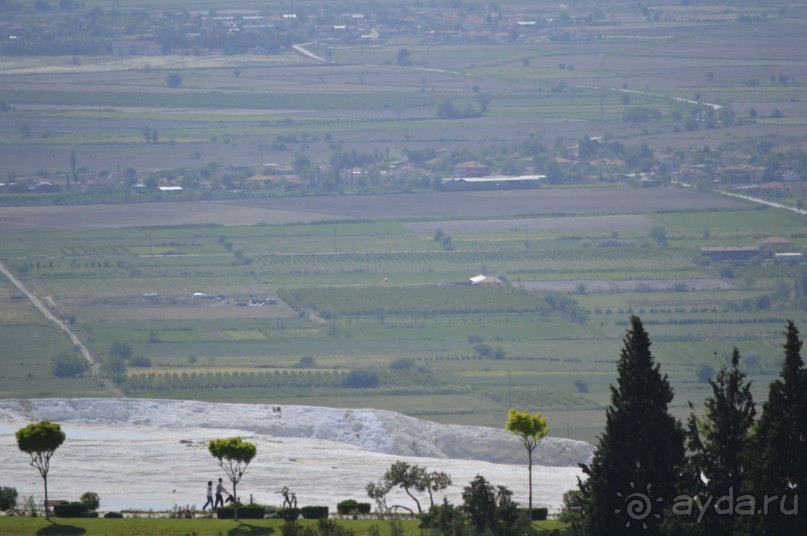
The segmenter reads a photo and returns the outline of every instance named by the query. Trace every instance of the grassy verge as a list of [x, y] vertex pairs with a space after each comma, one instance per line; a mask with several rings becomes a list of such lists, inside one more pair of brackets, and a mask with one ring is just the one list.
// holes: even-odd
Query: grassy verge
[[[43, 518], [19, 517], [0, 517], [0, 532], [6, 536], [41, 535], [58, 535], [113, 536], [146, 535], [153, 536], [186, 536], [190, 534], [198, 536], [217, 536], [222, 534], [237, 535], [259, 535], [280, 534], [283, 520], [245, 520], [238, 522], [231, 520], [207, 519], [171, 519], [149, 518], [105, 519], [69, 519], [53, 518], [49, 521]], [[359, 535], [367, 534], [371, 527], [375, 526], [380, 530], [380, 534], [386, 536], [390, 534], [389, 522], [374, 520], [341, 520], [339, 524]], [[536, 528], [542, 532], [565, 528], [564, 524], [552, 520], [535, 523]], [[406, 534], [420, 534], [418, 520], [406, 520], [401, 523]], [[316, 521], [304, 520], [298, 522], [304, 526], [316, 525]]]

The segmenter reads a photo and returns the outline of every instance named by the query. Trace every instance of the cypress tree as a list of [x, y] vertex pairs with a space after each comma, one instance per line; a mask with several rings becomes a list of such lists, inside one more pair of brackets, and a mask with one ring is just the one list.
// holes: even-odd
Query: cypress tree
[[736, 509], [746, 475], [745, 452], [750, 439], [756, 412], [751, 391], [751, 382], [745, 380], [745, 375], [739, 368], [740, 352], [734, 347], [730, 366], [723, 366], [714, 379], [709, 381], [713, 395], [705, 400], [705, 413], [700, 419], [693, 411], [689, 417], [687, 431], [687, 447], [689, 459], [682, 477], [682, 493], [698, 502], [690, 505], [691, 515], [687, 518], [689, 529], [684, 533], [708, 536], [733, 536], [737, 518]]
[[798, 329], [792, 321], [788, 321], [785, 334], [784, 361], [779, 378], [771, 383], [768, 398], [763, 407], [749, 457], [750, 473], [746, 488], [754, 496], [756, 515], [742, 520], [740, 533], [751, 535], [807, 535], [807, 465], [807, 373], [800, 353], [802, 345]]
[[639, 317], [632, 316], [618, 364], [617, 387], [611, 386], [611, 403], [606, 414], [606, 425], [590, 464], [581, 466], [587, 479], [579, 482], [582, 498], [582, 513], [579, 526], [575, 527], [575, 532], [591, 536], [639, 534], [654, 536], [660, 534], [664, 511], [676, 495], [676, 472], [684, 460], [684, 432], [682, 426], [667, 410], [673, 398], [673, 392], [666, 375], [662, 375], [650, 350], [651, 343]]

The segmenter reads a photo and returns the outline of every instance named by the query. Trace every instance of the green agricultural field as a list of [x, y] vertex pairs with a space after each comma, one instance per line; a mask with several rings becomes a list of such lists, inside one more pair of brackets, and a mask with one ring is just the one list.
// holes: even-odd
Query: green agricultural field
[[[754, 6], [704, 7], [692, 11], [666, 5], [658, 22], [633, 4], [620, 2], [608, 7], [615, 24], [571, 25], [538, 24], [510, 43], [428, 38], [426, 34], [381, 31], [381, 40], [372, 45], [363, 42], [331, 44], [324, 38], [311, 49], [331, 59], [323, 65], [285, 48], [271, 54], [176, 54], [145, 56], [26, 57], [5, 55], [0, 100], [8, 104], [0, 137], [1, 172], [34, 176], [46, 173], [62, 181], [72, 150], [87, 177], [119, 169], [199, 169], [212, 163], [254, 169], [265, 163], [291, 164], [301, 154], [314, 161], [326, 161], [338, 151], [391, 152], [390, 160], [405, 160], [407, 151], [429, 149], [452, 152], [509, 150], [529, 139], [550, 144], [560, 138], [569, 144], [586, 136], [611, 136], [630, 146], [647, 143], [657, 151], [696, 146], [744, 145], [766, 137], [788, 147], [803, 135], [806, 66], [797, 53], [803, 32], [803, 11], [780, 1], [768, 7], [764, 24], [740, 24], [738, 16], [760, 16]], [[680, 121], [702, 103], [718, 103], [745, 119], [752, 108], [760, 115], [722, 128], [687, 131]], [[545, 9], [517, 1], [511, 9], [539, 21], [566, 13], [601, 11], [593, 1]], [[485, 116], [450, 120], [437, 119], [437, 107], [447, 99], [460, 110], [487, 102]], [[463, 10], [482, 18], [487, 7], [473, 2], [458, 6], [439, 1], [434, 7], [458, 17]], [[182, 1], [171, 6], [178, 11], [203, 12], [218, 7], [209, 2]], [[406, 3], [389, 10], [389, 17], [419, 15], [421, 7]], [[125, 5], [124, 10], [163, 11], [163, 6], [144, 0]], [[654, 109], [660, 116], [649, 121], [628, 121], [631, 111]], [[267, 7], [248, 1], [237, 4], [242, 13], [263, 13]], [[144, 126], [159, 131], [159, 142], [147, 143], [141, 134]], [[168, 88], [166, 75], [181, 74], [182, 87]], [[312, 17], [321, 9], [315, 1], [300, 8]], [[397, 52], [408, 50], [411, 63], [397, 63]], [[85, 2], [83, 8], [109, 7], [102, 2]], [[706, 21], [721, 32], [701, 32]]]
[[304, 309], [309, 308], [332, 315], [360, 316], [379, 315], [398, 315], [463, 314], [536, 313], [549, 308], [540, 296], [511, 286], [499, 289], [494, 287], [444, 286], [431, 287], [409, 287], [307, 289], [300, 289], [280, 294], [284, 301], [296, 309]]
[[[0, 398], [115, 397], [382, 409], [443, 424], [502, 427], [510, 407], [546, 415], [552, 436], [595, 442], [601, 436], [629, 315], [640, 315], [652, 341], [653, 354], [675, 391], [669, 411], [682, 422], [712, 393], [708, 381], [737, 347], [758, 408], [780, 370], [786, 321], [807, 330], [807, 263], [775, 257], [758, 246], [765, 237], [781, 237], [779, 252], [804, 253], [807, 242], [806, 216], [710, 191], [724, 163], [750, 160], [756, 185], [765, 167], [790, 172], [804, 146], [807, 63], [799, 55], [803, 25], [782, 22], [787, 10], [769, 8], [770, 22], [744, 26], [734, 19], [754, 6], [668, 6], [653, 24], [635, 6], [615, 8], [621, 23], [572, 31], [568, 40], [546, 28], [515, 46], [448, 43], [386, 36], [379, 46], [318, 44], [310, 49], [334, 61], [313, 65], [289, 52], [275, 56], [154, 57], [154, 65], [132, 64], [128, 58], [95, 58], [76, 69], [20, 58], [4, 63], [0, 100], [13, 106], [0, 117], [0, 184], [23, 176], [62, 183], [74, 149], [83, 175], [70, 194], [0, 194], [0, 260], [43, 305], [0, 275]], [[235, 524], [213, 519], [51, 520], [0, 518], [2, 534], [280, 534], [277, 519]], [[452, 162], [504, 162], [505, 173], [575, 170], [573, 186], [550, 180], [525, 190], [439, 191], [439, 176], [452, 176]], [[629, 164], [663, 186], [613, 171], [608, 160], [579, 169], [573, 163], [592, 139], [655, 155]], [[364, 187], [361, 166], [340, 170], [316, 165], [338, 157], [386, 154], [390, 175], [373, 168], [375, 187]], [[52, 359], [85, 348], [97, 368], [74, 377], [55, 377]], [[805, 188], [791, 177], [769, 192], [769, 170], [759, 191], [793, 207], [802, 207]], [[181, 195], [126, 188], [149, 174], [164, 184], [213, 184], [211, 191], [189, 186]], [[483, 117], [438, 120], [434, 111], [447, 99], [460, 109], [489, 105]], [[719, 262], [700, 247], [758, 247], [755, 257]], [[358, 534], [391, 534], [381, 520], [339, 520]], [[707, 127], [701, 117], [716, 107], [734, 110], [741, 122]], [[79, 191], [95, 181], [116, 192], [84, 206]], [[780, 31], [794, 41], [790, 54], [762, 46]], [[184, 74], [183, 88], [165, 88], [165, 75], [172, 71]], [[396, 65], [394, 53], [405, 46], [412, 55], [411, 65]], [[563, 533], [563, 523], [538, 523], [538, 533]], [[160, 129], [160, 143], [143, 141], [142, 127]], [[333, 190], [308, 188], [307, 181], [339, 181]], [[46, 315], [51, 313], [81, 342], [79, 346]], [[656, 112], [648, 121], [626, 120], [631, 113]], [[552, 147], [554, 159], [524, 147]], [[780, 72], [795, 76], [780, 87], [774, 78]], [[415, 521], [406, 521], [406, 534], [421, 534]], [[300, 173], [288, 184], [273, 173]], [[419, 157], [430, 157], [430, 169], [414, 165]], [[486, 284], [470, 284], [477, 275], [490, 276]], [[679, 118], [694, 116], [692, 130]], [[244, 177], [224, 187], [223, 178]]]
[[[799, 248], [803, 220], [773, 209], [689, 210], [681, 208], [637, 216], [629, 199], [646, 191], [611, 188], [626, 200], [626, 208], [609, 210], [615, 216], [417, 218], [336, 220], [318, 223], [127, 227], [54, 232], [33, 228], [0, 236], [3, 262], [76, 333], [99, 363], [106, 364], [114, 342], [129, 344], [132, 357], [120, 384], [127, 396], [384, 408], [440, 422], [498, 426], [510, 405], [546, 412], [555, 434], [591, 440], [599, 433], [629, 314], [639, 314], [650, 334], [656, 356], [676, 389], [675, 410], [685, 416], [689, 400], [697, 404], [709, 391], [699, 372], [705, 367], [719, 368], [736, 345], [760, 395], [777, 372], [781, 357], [781, 332], [787, 319], [807, 325], [799, 290], [805, 271], [799, 263], [750, 262], [706, 263], [694, 251], [701, 245], [752, 243], [768, 235], [790, 237]], [[96, 377], [56, 378], [48, 372], [51, 356], [72, 349], [65, 336], [42, 316], [9, 284], [0, 298], [3, 396], [111, 396]], [[473, 287], [467, 279], [478, 274], [498, 275], [505, 284]], [[346, 382], [351, 370], [377, 378], [371, 386], [352, 386]], [[670, 240], [665, 247], [652, 241], [652, 225], [663, 225]], [[444, 250], [434, 238], [436, 228], [451, 237], [455, 249]]]
[[676, 236], [715, 240], [714, 244], [736, 242], [738, 236], [745, 236], [749, 235], [763, 237], [771, 235], [784, 235], [795, 238], [807, 230], [807, 223], [799, 215], [783, 211], [763, 208], [753, 211], [689, 212], [684, 214], [678, 213], [655, 214], [655, 219], [667, 226], [676, 230]]
[[58, 396], [66, 390], [74, 392], [76, 396], [104, 396], [106, 392], [96, 379], [84, 378], [57, 380], [51, 375], [51, 358], [60, 352], [72, 350], [68, 340], [56, 326], [42, 318], [26, 299], [10, 286], [6, 279], [0, 277], [0, 337], [2, 343], [0, 351], [0, 396], [5, 398]]
[[[735, 345], [759, 393], [777, 373], [785, 321], [807, 326], [807, 264], [772, 258], [717, 262], [700, 253], [704, 246], [756, 246], [763, 237], [784, 237], [789, 254], [807, 247], [805, 216], [679, 185], [712, 188], [721, 168], [733, 168], [740, 178], [720, 179], [726, 191], [746, 183], [745, 172], [780, 184], [777, 200], [801, 207], [802, 185], [778, 179], [786, 171], [804, 175], [803, 163], [789, 154], [803, 151], [807, 95], [803, 7], [778, 1], [763, 10], [751, 4], [647, 7], [619, 1], [605, 10], [592, 0], [546, 7], [518, 0], [500, 9], [537, 24], [497, 29], [495, 5], [440, 1], [387, 6], [382, 17], [371, 4], [361, 8], [379, 40], [315, 38], [310, 50], [328, 61], [311, 60], [286, 47], [242, 54], [190, 49], [152, 56], [86, 55], [48, 57], [4, 54], [0, 84], [0, 184], [50, 182], [66, 188], [68, 169], [76, 174], [70, 193], [0, 192], [0, 261], [71, 330], [100, 367], [98, 376], [55, 378], [50, 369], [54, 355], [77, 351], [69, 337], [4, 279], [0, 286], [0, 396], [118, 396], [100, 381], [112, 377], [126, 396], [381, 407], [444, 422], [501, 426], [508, 405], [545, 411], [555, 434], [592, 440], [599, 431], [629, 314], [640, 315], [653, 341], [655, 354], [676, 388], [675, 410], [684, 414], [689, 399], [697, 405], [707, 393], [704, 370], [719, 368]], [[538, 188], [502, 191], [434, 191], [458, 162], [496, 162], [496, 174], [553, 174]], [[326, 2], [302, 1], [298, 23], [329, 27], [345, 17]], [[179, 0], [170, 9], [209, 15], [223, 8], [214, 2]], [[135, 0], [120, 9], [155, 12], [154, 27], [171, 14], [153, 0]], [[52, 13], [24, 13], [11, 27], [66, 18], [54, 5]], [[626, 186], [627, 173], [658, 177], [661, 189]], [[281, 9], [249, 0], [231, 6], [241, 15]], [[146, 191], [145, 180], [183, 185], [183, 193]], [[595, 140], [609, 158], [580, 158]], [[469, 285], [479, 274], [498, 278], [501, 286]], [[125, 344], [124, 370], [110, 353], [115, 342]], [[474, 35], [459, 37], [458, 27], [486, 20]], [[439, 114], [446, 101], [462, 112], [457, 118]], [[109, 1], [89, 0], [80, 9], [109, 8]], [[385, 164], [371, 169], [358, 162], [370, 155]], [[368, 383], [357, 386], [342, 382], [352, 372]], [[417, 22], [393, 31], [396, 16]], [[582, 22], [571, 17], [596, 13], [601, 20]], [[168, 87], [170, 73], [182, 76], [180, 87]]]

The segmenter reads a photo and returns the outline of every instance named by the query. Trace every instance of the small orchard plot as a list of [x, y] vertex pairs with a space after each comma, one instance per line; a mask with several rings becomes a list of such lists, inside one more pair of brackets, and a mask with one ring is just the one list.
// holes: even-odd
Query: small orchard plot
[[299, 310], [311, 309], [327, 315], [432, 314], [505, 313], [522, 313], [548, 310], [548, 306], [542, 297], [511, 286], [481, 287], [466, 285], [448, 286], [397, 287], [313, 288], [280, 291], [280, 295], [286, 303]]
[[399, 395], [415, 395], [427, 393], [439, 388], [443, 385], [429, 375], [415, 371], [402, 370], [374, 372], [334, 370], [312, 370], [277, 369], [268, 371], [231, 371], [181, 372], [155, 371], [132, 373], [128, 375], [122, 385], [129, 394], [151, 391], [168, 391], [222, 389], [325, 389], [334, 394], [336, 389], [386, 388]]
[[123, 386], [130, 392], [174, 390], [234, 389], [259, 388], [279, 388], [283, 387], [306, 388], [337, 387], [341, 385], [345, 372], [327, 371], [316, 371], [275, 370], [271, 371], [211, 372], [150, 372], [129, 374]]
[[624, 231], [637, 231], [646, 230], [653, 226], [654, 219], [647, 215], [631, 215], [618, 215], [534, 218], [470, 220], [407, 222], [406, 227], [419, 233], [433, 234], [439, 229], [451, 235], [458, 234], [480, 234], [497, 233], [505, 231], [514, 231], [522, 234], [551, 231], [573, 232]]
[[484, 396], [495, 402], [514, 407], [520, 407], [550, 409], [554, 410], [575, 408], [596, 409], [602, 408], [603, 404], [592, 400], [586, 397], [561, 389], [542, 388], [538, 389], [528, 389], [505, 392], [503, 390], [484, 392]]

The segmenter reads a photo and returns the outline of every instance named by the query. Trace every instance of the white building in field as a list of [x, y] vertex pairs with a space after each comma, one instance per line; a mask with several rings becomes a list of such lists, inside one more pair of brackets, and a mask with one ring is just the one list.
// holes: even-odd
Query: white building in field
[[505, 282], [494, 276], [488, 276], [482, 274], [469, 278], [470, 285], [501, 285]]
[[521, 176], [495, 176], [473, 177], [452, 177], [442, 179], [442, 185], [445, 190], [501, 189], [536, 188], [539, 186], [540, 182], [546, 179], [546, 175], [523, 175]]

